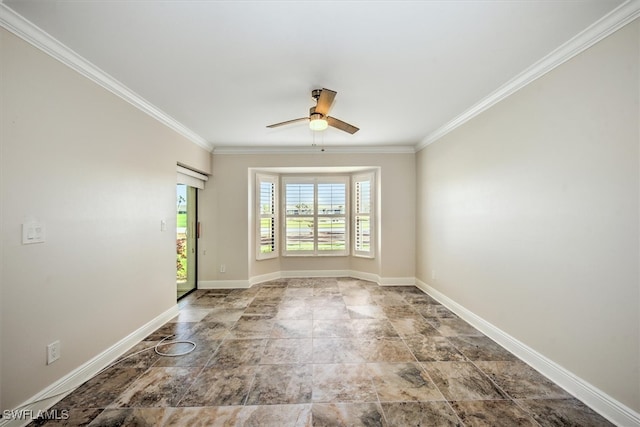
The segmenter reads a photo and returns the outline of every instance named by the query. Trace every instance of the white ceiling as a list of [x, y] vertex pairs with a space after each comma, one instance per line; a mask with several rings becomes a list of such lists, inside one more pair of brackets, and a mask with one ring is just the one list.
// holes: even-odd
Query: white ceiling
[[[623, 0], [415, 1], [228, 1], [4, 0], [5, 4], [178, 122], [218, 148], [265, 147], [281, 148], [308, 147], [314, 142], [328, 146], [414, 146], [621, 4]], [[338, 91], [331, 115], [361, 128], [354, 136], [331, 128], [314, 136], [305, 123], [269, 130], [265, 125], [305, 116], [313, 103], [309, 91], [324, 87]]]

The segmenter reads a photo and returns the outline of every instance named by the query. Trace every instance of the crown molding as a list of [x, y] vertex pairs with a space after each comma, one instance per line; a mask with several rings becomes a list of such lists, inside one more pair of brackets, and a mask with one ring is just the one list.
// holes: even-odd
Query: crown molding
[[215, 146], [165, 113], [90, 62], [8, 7], [0, 2], [0, 26], [44, 52], [124, 100], [199, 146], [211, 152]]
[[215, 155], [234, 155], [241, 154], [245, 155], [266, 154], [364, 154], [414, 154], [416, 149], [412, 146], [328, 146], [324, 147], [316, 146], [303, 147], [299, 146], [295, 147], [267, 146], [262, 147], [252, 146], [216, 146], [212, 153]]
[[554, 69], [613, 33], [640, 16], [640, 0], [628, 0], [577, 35], [525, 70], [464, 112], [438, 129], [426, 136], [415, 148], [416, 152], [435, 142], [447, 134], [501, 101]]

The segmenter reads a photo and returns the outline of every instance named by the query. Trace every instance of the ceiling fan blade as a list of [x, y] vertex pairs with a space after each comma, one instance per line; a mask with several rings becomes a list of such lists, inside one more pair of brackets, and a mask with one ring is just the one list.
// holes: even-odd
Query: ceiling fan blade
[[320, 93], [315, 110], [317, 113], [321, 114], [326, 117], [332, 105], [337, 92], [327, 89], [323, 88]]
[[266, 126], [268, 127], [266, 128], [274, 128], [290, 124], [303, 121], [308, 121], [309, 119], [309, 117], [302, 117], [304, 118], [299, 118], [278, 123]]
[[331, 117], [327, 117], [327, 119], [328, 125], [338, 129], [349, 133], [352, 134], [356, 133], [356, 132], [360, 129], [350, 124], [335, 118]]

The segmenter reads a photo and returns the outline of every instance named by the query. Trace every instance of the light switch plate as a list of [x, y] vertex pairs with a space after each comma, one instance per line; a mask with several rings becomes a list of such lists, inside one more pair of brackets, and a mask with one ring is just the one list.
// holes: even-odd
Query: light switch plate
[[40, 222], [33, 221], [22, 224], [22, 243], [24, 244], [45, 243], [45, 229], [44, 224]]

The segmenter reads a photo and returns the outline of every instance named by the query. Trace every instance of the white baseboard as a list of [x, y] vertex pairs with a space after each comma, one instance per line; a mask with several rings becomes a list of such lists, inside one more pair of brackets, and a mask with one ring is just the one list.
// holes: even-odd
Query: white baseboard
[[610, 396], [601, 390], [582, 379], [495, 326], [422, 281], [416, 278], [415, 285], [429, 295], [441, 303], [460, 317], [548, 378], [604, 417], [616, 425], [628, 427], [640, 427], [640, 414]]
[[352, 277], [357, 279], [371, 281], [377, 283], [381, 286], [411, 286], [415, 285], [415, 277], [382, 277], [377, 274], [352, 270], [327, 270], [313, 271], [303, 270], [301, 271], [282, 271], [280, 277], [281, 278], [314, 277]]
[[380, 284], [381, 280], [379, 275], [372, 273], [363, 272], [359, 271], [351, 270], [348, 275], [348, 277], [352, 277], [357, 279], [369, 281], [374, 282]]
[[376, 274], [352, 270], [284, 270], [251, 277], [247, 280], [220, 280], [198, 281], [198, 289], [244, 289], [260, 283], [285, 278], [299, 278], [346, 277], [352, 277], [357, 279], [375, 282], [382, 286], [404, 286], [415, 285], [415, 277], [395, 277], [383, 278]]
[[417, 280], [413, 277], [381, 277], [377, 282], [382, 286], [415, 286]]
[[[175, 305], [170, 308], [95, 357], [44, 389], [21, 404], [14, 411], [22, 410], [24, 414], [37, 414], [41, 411], [46, 411], [76, 388], [107, 367], [139, 342], [177, 315], [179, 306]], [[32, 419], [2, 419], [0, 423], [0, 427], [21, 427], [30, 423]]]
[[271, 280], [275, 280], [283, 278], [303, 278], [307, 277], [311, 278], [332, 277], [352, 277], [357, 279], [375, 282], [382, 286], [400, 286], [415, 285], [415, 277], [383, 278], [376, 274], [372, 273], [364, 272], [353, 270], [289, 270], [287, 271], [281, 271], [259, 276], [255, 276], [249, 279], [251, 285]]
[[351, 270], [286, 270], [279, 272], [281, 278], [304, 278], [308, 277], [311, 278], [334, 277], [346, 277], [350, 276]]
[[252, 285], [249, 280], [212, 280], [208, 281], [198, 281], [197, 285], [198, 289], [245, 289], [251, 287]]
[[270, 273], [252, 277], [248, 280], [249, 284], [250, 287], [257, 284], [270, 281], [279, 279], [282, 277], [279, 271], [278, 272]]

